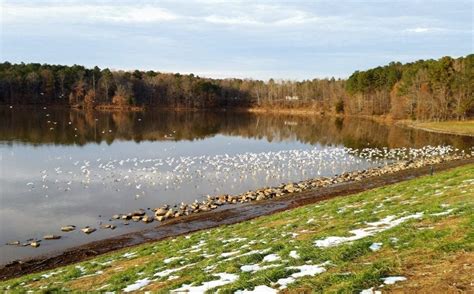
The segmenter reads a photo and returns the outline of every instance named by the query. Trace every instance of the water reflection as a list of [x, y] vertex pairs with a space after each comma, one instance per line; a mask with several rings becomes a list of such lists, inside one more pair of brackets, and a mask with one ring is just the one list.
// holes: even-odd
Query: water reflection
[[112, 144], [115, 140], [123, 140], [139, 142], [146, 141], [176, 141], [187, 140], [191, 141], [208, 138], [218, 134], [256, 139], [264, 139], [269, 142], [296, 141], [306, 144], [339, 144], [353, 148], [362, 148], [367, 146], [396, 148], [401, 147], [421, 147], [427, 145], [452, 145], [461, 149], [469, 149], [472, 145], [473, 139], [468, 137], [437, 134], [390, 125], [377, 123], [368, 119], [312, 116], [278, 115], [258, 115], [249, 113], [221, 112], [169, 112], [151, 111], [143, 113], [135, 112], [103, 112], [37, 108], [28, 110], [1, 108], [0, 113], [0, 141], [7, 143], [18, 142], [35, 145], [44, 144], [84, 145], [91, 142]]

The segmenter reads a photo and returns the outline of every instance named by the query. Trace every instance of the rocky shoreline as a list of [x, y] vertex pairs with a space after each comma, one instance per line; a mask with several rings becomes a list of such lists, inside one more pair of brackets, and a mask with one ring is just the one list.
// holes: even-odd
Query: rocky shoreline
[[[330, 186], [330, 185], [362, 180], [369, 178], [397, 172], [404, 170], [433, 165], [448, 161], [471, 158], [470, 154], [461, 153], [455, 154], [400, 161], [380, 167], [357, 171], [348, 172], [332, 177], [323, 177], [284, 184], [274, 187], [263, 188], [235, 195], [230, 195], [226, 194], [217, 196], [207, 196], [207, 199], [200, 202], [196, 200], [191, 204], [182, 203], [179, 207], [172, 208], [168, 205], [153, 209], [156, 221], [160, 221], [192, 214], [214, 210], [220, 206], [240, 203], [244, 203], [282, 197], [289, 194], [307, 191]], [[154, 220], [142, 209], [128, 214], [114, 215], [112, 219], [131, 219], [134, 221], [152, 222]]]

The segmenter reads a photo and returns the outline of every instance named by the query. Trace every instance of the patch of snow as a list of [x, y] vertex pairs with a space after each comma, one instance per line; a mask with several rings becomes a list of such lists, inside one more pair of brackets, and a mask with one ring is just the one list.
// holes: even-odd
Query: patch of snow
[[168, 280], [172, 280], [177, 279], [181, 276], [176, 276], [172, 275], [168, 277]]
[[433, 216], [444, 216], [449, 214], [453, 211], [455, 210], [453, 209], [449, 209], [443, 212], [435, 213], [429, 215]]
[[138, 280], [133, 284], [129, 285], [125, 288], [122, 290], [125, 292], [129, 292], [136, 291], [146, 286], [150, 283], [150, 280], [147, 278], [139, 280]]
[[235, 251], [231, 252], [225, 252], [220, 255], [222, 257], [226, 258], [230, 256], [235, 255], [241, 252], [239, 251]]
[[85, 273], [86, 271], [86, 269], [82, 266], [75, 266], [76, 270], [77, 268], [81, 273], [81, 275]]
[[383, 243], [374, 243], [370, 245], [369, 248], [370, 250], [375, 252], [376, 251], [380, 250], [380, 247], [381, 249]]
[[162, 278], [171, 275], [173, 273], [177, 272], [193, 265], [195, 264], [190, 264], [177, 268], [171, 269], [167, 269], [160, 272], [155, 273], [153, 276]]
[[233, 238], [221, 241], [224, 243], [237, 242], [239, 242], [246, 241], [247, 239], [248, 238], [243, 238], [235, 237], [237, 238]]
[[263, 259], [263, 262], [272, 262], [280, 260], [280, 259], [279, 255], [275, 254], [268, 254], [270, 255], [266, 255]]
[[178, 260], [182, 258], [180, 257], [169, 257], [171, 258], [164, 259], [163, 262], [167, 264], [168, 264], [176, 260]]
[[323, 267], [329, 263], [327, 262], [317, 265], [306, 265], [296, 266], [286, 267], [289, 269], [296, 269], [300, 271], [292, 274], [288, 277], [279, 279], [276, 283], [280, 285], [279, 289], [283, 289], [287, 288], [288, 285], [295, 282], [297, 278], [303, 277], [306, 276], [313, 276], [324, 272], [327, 270]]
[[238, 275], [226, 273], [216, 273], [218, 274], [214, 274], [219, 277], [219, 278], [220, 279], [201, 283], [203, 284], [199, 286], [191, 286], [191, 284], [185, 284], [180, 287], [182, 288], [171, 290], [171, 293], [205, 293], [205, 292], [215, 288], [229, 284], [237, 280], [238, 279]]
[[373, 286], [372, 288], [362, 290], [360, 293], [361, 294], [381, 294], [382, 292], [377, 290], [373, 290]]
[[128, 252], [124, 254], [123, 253], [122, 257], [127, 258], [131, 258], [136, 257], [136, 254], [138, 253], [134, 252]]
[[299, 253], [298, 255], [297, 251], [294, 250], [290, 252], [289, 255], [291, 258], [298, 259], [300, 258]]
[[259, 285], [261, 286], [257, 286], [252, 290], [239, 290], [233, 293], [236, 294], [253, 294], [251, 293], [258, 294], [274, 294], [278, 293], [278, 291], [265, 285]]
[[395, 282], [403, 281], [407, 280], [407, 278], [402, 276], [394, 276], [390, 277], [382, 278], [384, 284], [391, 285], [397, 283]]
[[349, 231], [354, 236], [345, 237], [331, 236], [324, 239], [318, 240], [314, 243], [316, 247], [331, 247], [339, 245], [345, 243], [362, 239], [366, 237], [376, 235], [374, 234], [379, 233], [397, 226], [406, 221], [412, 219], [420, 219], [423, 215], [423, 211], [418, 213], [398, 218], [392, 215], [384, 218], [377, 222], [367, 223], [368, 227]]
[[41, 275], [42, 278], [46, 278], [46, 279], [51, 277], [59, 273], [64, 272], [61, 270], [59, 271], [52, 272], [45, 274]]
[[250, 265], [245, 265], [240, 267], [241, 271], [246, 272], [255, 272], [263, 270], [270, 268], [281, 266], [278, 264], [274, 264], [265, 266], [261, 266], [257, 264], [252, 264]]

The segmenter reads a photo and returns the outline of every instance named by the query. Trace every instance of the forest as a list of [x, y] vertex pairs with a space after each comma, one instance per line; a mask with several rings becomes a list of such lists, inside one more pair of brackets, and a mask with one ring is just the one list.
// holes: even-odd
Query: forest
[[0, 64], [0, 104], [9, 105], [62, 105], [68, 107], [90, 109], [113, 108], [123, 109], [134, 107], [144, 108], [189, 109], [242, 108], [285, 109], [301, 109], [321, 114], [326, 113], [335, 113], [351, 115], [382, 115], [400, 119], [434, 120], [465, 119], [474, 116], [474, 54], [459, 58], [443, 57], [437, 60], [422, 60], [404, 64], [397, 62], [364, 71], [356, 71], [346, 80], [333, 78], [298, 81], [283, 80], [223, 79], [204, 78], [191, 74], [186, 75], [153, 71], [125, 71], [85, 67], [78, 65], [69, 66], [32, 63], [15, 64], [4, 62]]

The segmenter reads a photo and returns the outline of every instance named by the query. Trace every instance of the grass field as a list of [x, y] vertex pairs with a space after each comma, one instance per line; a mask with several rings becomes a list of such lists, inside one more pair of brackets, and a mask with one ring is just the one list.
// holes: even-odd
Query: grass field
[[154, 243], [146, 244], [102, 256], [95, 259], [41, 273], [33, 274], [0, 283], [0, 290], [13, 292], [66, 290], [113, 291], [147, 291], [167, 293], [174, 290], [204, 291], [226, 293], [255, 290], [255, 293], [288, 292], [314, 292], [369, 293], [373, 290], [394, 291], [446, 293], [460, 291], [473, 292], [474, 286], [474, 164], [346, 197], [338, 198], [233, 225], [220, 227]]
[[469, 120], [467, 121], [452, 121], [436, 122], [432, 122], [408, 123], [413, 127], [432, 131], [439, 132], [456, 134], [474, 136], [474, 120]]

